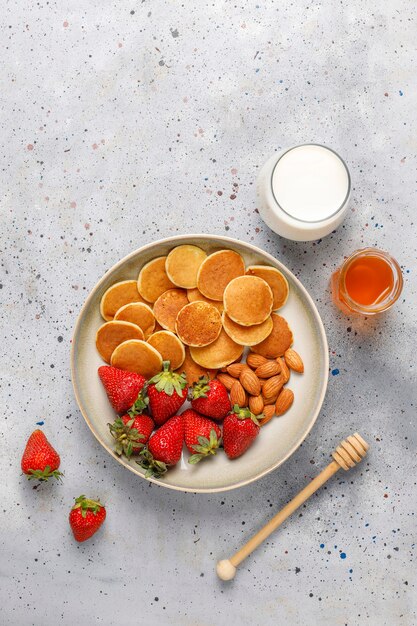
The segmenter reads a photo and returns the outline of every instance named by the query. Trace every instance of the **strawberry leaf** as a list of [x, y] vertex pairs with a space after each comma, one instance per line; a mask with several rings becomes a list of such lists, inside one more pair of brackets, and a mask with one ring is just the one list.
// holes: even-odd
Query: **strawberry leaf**
[[146, 390], [144, 387], [139, 394], [135, 402], [132, 406], [127, 412], [128, 415], [134, 417], [134, 416], [142, 414], [144, 410], [148, 407], [149, 401], [148, 397], [146, 395]]
[[49, 481], [49, 478], [55, 478], [62, 482], [62, 477], [65, 474], [57, 470], [52, 470], [48, 464], [43, 470], [37, 469], [38, 470], [29, 469], [26, 475], [27, 479], [30, 480], [34, 479], [43, 482]]
[[185, 373], [179, 374], [169, 369], [170, 361], [163, 361], [163, 370], [150, 379], [149, 384], [155, 384], [155, 387], [158, 392], [164, 392], [167, 396], [172, 396], [175, 390], [181, 397], [183, 390], [187, 384]]

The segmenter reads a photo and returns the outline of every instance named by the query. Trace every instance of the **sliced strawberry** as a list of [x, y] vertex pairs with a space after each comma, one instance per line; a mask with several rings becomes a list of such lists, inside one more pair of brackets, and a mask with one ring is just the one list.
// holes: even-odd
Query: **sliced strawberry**
[[214, 422], [200, 415], [192, 409], [188, 409], [181, 414], [184, 421], [185, 435], [185, 443], [187, 448], [192, 454], [188, 461], [191, 464], [195, 464], [204, 458], [216, 454], [220, 444], [221, 436], [221, 431], [218, 425]]
[[169, 418], [175, 414], [184, 403], [187, 397], [187, 385], [185, 373], [179, 374], [170, 370], [170, 366], [169, 361], [163, 361], [163, 370], [154, 377], [150, 379], [147, 393], [149, 400], [149, 404], [153, 418], [157, 426], [164, 424]]
[[158, 478], [165, 474], [169, 466], [173, 466], [180, 460], [181, 456], [184, 439], [184, 422], [181, 415], [177, 415], [172, 417], [162, 426], [155, 432], [149, 440], [147, 448], [143, 449], [140, 455], [140, 459], [137, 463], [146, 470], [145, 477], [153, 476]]
[[114, 450], [119, 456], [124, 455], [128, 458], [133, 454], [138, 454], [148, 440], [154, 428], [154, 421], [147, 415], [139, 415], [131, 418], [128, 414], [116, 419], [112, 424], [108, 424], [112, 436], [115, 440]]
[[125, 414], [135, 403], [146, 382], [145, 378], [139, 374], [122, 370], [111, 366], [102, 366], [98, 368], [98, 373], [104, 387], [109, 400], [114, 410], [119, 414]]
[[223, 425], [223, 444], [224, 450], [229, 459], [233, 459], [242, 455], [252, 444], [259, 434], [260, 428], [258, 420], [252, 412], [247, 408], [240, 408], [235, 404], [232, 411], [225, 419]]
[[201, 376], [198, 381], [194, 383], [190, 390], [191, 405], [193, 409], [204, 415], [220, 421], [228, 414], [231, 409], [231, 405], [228, 393], [226, 387], [219, 380], [215, 379], [211, 380], [204, 376]]

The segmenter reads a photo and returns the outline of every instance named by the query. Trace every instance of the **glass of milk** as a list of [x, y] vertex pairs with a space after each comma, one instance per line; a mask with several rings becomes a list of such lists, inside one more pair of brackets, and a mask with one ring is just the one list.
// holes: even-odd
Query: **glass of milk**
[[264, 221], [273, 231], [290, 240], [301, 241], [316, 240], [329, 234], [341, 223], [348, 207], [351, 188], [350, 174], [346, 164], [334, 150], [320, 144], [305, 144], [290, 148], [272, 156], [265, 164], [258, 175], [257, 190], [260, 202], [259, 211]]

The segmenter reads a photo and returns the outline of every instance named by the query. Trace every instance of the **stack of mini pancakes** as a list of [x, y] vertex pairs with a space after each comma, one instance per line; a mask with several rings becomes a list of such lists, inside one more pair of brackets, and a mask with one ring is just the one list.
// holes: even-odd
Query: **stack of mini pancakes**
[[285, 304], [289, 290], [287, 280], [276, 268], [269, 266], [245, 266], [242, 256], [232, 249], [220, 250], [209, 255], [201, 248], [191, 245], [181, 245], [173, 249], [168, 255], [153, 259], [140, 269], [138, 280], [121, 281], [111, 286], [102, 297], [99, 311], [106, 322], [97, 330], [96, 345], [103, 360], [118, 368], [139, 373], [148, 379], [161, 370], [163, 361], [169, 360], [173, 370], [185, 371], [189, 385], [207, 372], [213, 378], [218, 370], [241, 359], [245, 346], [268, 359], [283, 355], [294, 340], [286, 319], [274, 312]]

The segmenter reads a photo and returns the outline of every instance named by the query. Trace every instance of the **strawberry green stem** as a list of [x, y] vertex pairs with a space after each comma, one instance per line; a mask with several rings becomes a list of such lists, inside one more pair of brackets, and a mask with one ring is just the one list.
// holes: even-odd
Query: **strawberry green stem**
[[46, 466], [43, 470], [37, 470], [29, 469], [26, 474], [28, 480], [35, 479], [41, 481], [46, 481], [52, 477], [62, 481], [61, 477], [65, 475], [58, 470], [51, 470], [50, 466]]
[[87, 511], [91, 511], [95, 516], [99, 512], [103, 505], [101, 504], [99, 500], [95, 501], [87, 498], [83, 495], [82, 495], [75, 499], [75, 503], [72, 509], [74, 510], [80, 508], [81, 510], [82, 517], [86, 517]]

